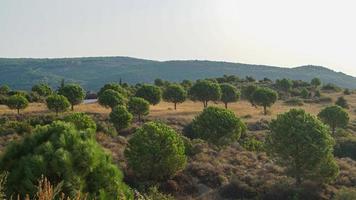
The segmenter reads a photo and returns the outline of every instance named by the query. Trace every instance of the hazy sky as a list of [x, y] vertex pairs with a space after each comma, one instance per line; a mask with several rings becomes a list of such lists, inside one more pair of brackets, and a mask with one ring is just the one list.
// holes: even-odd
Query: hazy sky
[[0, 57], [63, 57], [86, 56], [109, 56], [120, 55], [159, 60], [182, 59], [202, 59], [274, 65], [289, 67], [309, 64], [322, 65], [356, 76], [356, 2], [343, 0], [206, 0], [22, 0], [0, 0]]

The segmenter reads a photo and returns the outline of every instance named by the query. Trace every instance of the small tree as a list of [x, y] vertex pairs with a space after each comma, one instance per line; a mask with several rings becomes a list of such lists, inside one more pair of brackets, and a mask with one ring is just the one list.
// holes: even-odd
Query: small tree
[[53, 94], [55, 95], [50, 95], [46, 100], [46, 104], [48, 109], [56, 112], [57, 117], [58, 115], [59, 112], [63, 112], [69, 109], [70, 105], [71, 105], [67, 98], [65, 96], [61, 95]]
[[145, 124], [137, 130], [131, 139], [129, 140], [128, 145], [124, 152], [127, 159], [129, 168], [133, 170], [136, 176], [144, 180], [159, 181], [166, 180], [167, 178], [171, 178], [179, 171], [185, 168], [187, 160], [185, 153], [185, 147], [182, 138], [171, 128], [163, 123], [155, 122], [150, 122]]
[[235, 115], [232, 111], [216, 107], [208, 107], [192, 121], [191, 125], [192, 137], [197, 138], [203, 139], [219, 147], [223, 147], [236, 141], [240, 138], [241, 134], [246, 131], [246, 127], [242, 121], [237, 117]]
[[253, 97], [253, 101], [256, 105], [263, 106], [265, 116], [267, 113], [267, 107], [270, 107], [277, 101], [278, 95], [274, 90], [267, 88], [259, 88], [254, 92]]
[[323, 109], [318, 115], [318, 116], [325, 124], [329, 125], [331, 129], [333, 134], [335, 134], [336, 128], [340, 127], [341, 128], [346, 127], [349, 121], [349, 116], [347, 112], [341, 107], [336, 105], [332, 106], [329, 106]]
[[138, 97], [144, 98], [146, 100], [152, 105], [156, 105], [157, 104], [161, 101], [162, 93], [160, 88], [156, 86], [152, 85], [144, 84], [146, 85], [142, 85], [136, 92], [135, 96]]
[[17, 94], [10, 96], [7, 100], [6, 105], [11, 109], [16, 109], [18, 114], [20, 113], [20, 109], [25, 109], [29, 104], [28, 100], [22, 95]]
[[348, 109], [349, 107], [349, 105], [347, 101], [344, 97], [340, 96], [342, 97], [339, 97], [335, 103], [335, 105], [337, 105], [345, 109]]
[[315, 117], [300, 109], [292, 109], [288, 112], [277, 116], [277, 118], [270, 123], [270, 131], [266, 138], [266, 142], [268, 153], [281, 164], [287, 168], [287, 173], [296, 179], [297, 186], [305, 179], [309, 179], [318, 180], [322, 182], [327, 182], [333, 180], [338, 175], [338, 167], [333, 158], [333, 150], [334, 140], [330, 135], [327, 127]]
[[234, 86], [230, 84], [226, 83], [222, 84], [220, 84], [221, 91], [222, 93], [221, 100], [225, 105], [225, 109], [227, 109], [228, 103], [235, 102], [239, 100], [240, 96], [240, 94]]
[[302, 89], [300, 94], [302, 98], [306, 99], [309, 98], [309, 91], [305, 88]]
[[101, 94], [105, 91], [109, 89], [113, 90], [119, 93], [125, 97], [127, 97], [127, 92], [120, 84], [114, 83], [110, 83], [106, 84], [101, 88], [97, 94], [97, 96], [101, 96]]
[[194, 84], [190, 89], [189, 93], [192, 100], [197, 100], [203, 102], [204, 107], [205, 109], [208, 105], [208, 102], [211, 101], [216, 101], [220, 100], [221, 96], [221, 90], [219, 84], [209, 81], [203, 80], [205, 81], [199, 81]]
[[0, 86], [0, 94], [5, 95], [7, 95], [10, 91], [10, 87], [7, 85], [4, 85]]
[[254, 92], [259, 88], [254, 84], [249, 84], [251, 85], [248, 85], [242, 88], [242, 97], [251, 103], [252, 106], [256, 106], [255, 105], [253, 101], [253, 96]]
[[[95, 121], [88, 115], [84, 113], [74, 113], [65, 117], [64, 120], [65, 121], [73, 124], [77, 130], [81, 130], [82, 131], [86, 130], [89, 132], [95, 133], [97, 127]], [[92, 133], [91, 135], [93, 135]]]
[[289, 92], [293, 85], [293, 82], [290, 80], [285, 78], [277, 82], [277, 86], [285, 92], [287, 92], [285, 93]]
[[316, 88], [320, 86], [321, 84], [321, 80], [318, 78], [313, 78], [311, 81], [311, 85], [312, 85]]
[[109, 116], [110, 121], [114, 124], [115, 127], [118, 131], [125, 128], [129, 127], [131, 123], [133, 117], [131, 113], [127, 111], [126, 107], [125, 107], [121, 105], [117, 105], [119, 106], [114, 107], [111, 112]]
[[79, 104], [83, 101], [85, 96], [85, 92], [83, 88], [80, 85], [76, 84], [67, 84], [60, 88], [61, 89], [57, 92], [61, 95], [65, 96], [71, 104], [71, 109], [73, 112], [74, 108], [74, 105], [78, 105]]
[[187, 96], [187, 93], [183, 87], [179, 85], [175, 84], [171, 84], [165, 89], [163, 94], [163, 98], [165, 101], [174, 103], [174, 108], [176, 111], [176, 107], [177, 103], [182, 103], [186, 100]]
[[148, 115], [149, 111], [149, 102], [142, 98], [138, 97], [131, 97], [128, 103], [128, 111], [134, 115], [136, 115], [138, 116], [138, 120], [140, 121], [142, 116]]
[[120, 94], [120, 93], [116, 91], [111, 89], [107, 89], [102, 93], [101, 94], [98, 98], [98, 100], [99, 104], [105, 107], [110, 107], [112, 110], [115, 106], [119, 105], [123, 105], [125, 104], [125, 100], [124, 96]]
[[165, 86], [163, 85], [165, 84], [163, 80], [159, 78], [158, 78], [154, 80], [154, 85], [158, 86], [159, 87]]
[[47, 84], [42, 83], [40, 84], [34, 85], [31, 90], [34, 92], [35, 92], [39, 95], [43, 97], [46, 97], [52, 94], [53, 92], [51, 87]]

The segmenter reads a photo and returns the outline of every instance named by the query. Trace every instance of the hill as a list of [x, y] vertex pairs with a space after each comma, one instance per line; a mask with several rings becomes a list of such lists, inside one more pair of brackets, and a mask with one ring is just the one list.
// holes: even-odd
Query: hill
[[29, 89], [34, 84], [40, 82], [46, 82], [55, 87], [59, 85], [60, 81], [64, 79], [68, 82], [78, 82], [88, 90], [97, 90], [104, 84], [108, 82], [117, 82], [121, 79], [125, 82], [132, 84], [134, 83], [151, 82], [156, 78], [159, 78], [171, 81], [181, 81], [185, 79], [192, 80], [211, 77], [217, 77], [226, 74], [232, 75], [233, 74], [241, 77], [250, 76], [260, 79], [267, 77], [271, 79], [285, 78], [298, 79], [308, 81], [315, 77], [319, 77], [324, 83], [333, 83], [346, 88], [356, 88], [356, 78], [351, 76], [322, 67], [316, 66], [304, 66], [293, 68], [286, 68], [270, 66], [223, 62], [190, 60], [183, 61], [164, 61], [164, 62], [126, 57], [83, 57], [81, 58], [39, 59], [23, 58], [0, 58], [0, 84], [8, 84], [11, 88], [20, 89]]

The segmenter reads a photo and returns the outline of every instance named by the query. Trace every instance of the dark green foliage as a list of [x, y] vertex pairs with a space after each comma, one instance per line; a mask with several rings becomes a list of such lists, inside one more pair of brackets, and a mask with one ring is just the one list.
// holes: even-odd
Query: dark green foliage
[[191, 99], [195, 101], [195, 100], [203, 102], [204, 107], [205, 109], [208, 105], [208, 102], [211, 101], [216, 101], [220, 100], [221, 96], [221, 90], [219, 84], [209, 81], [203, 80], [205, 81], [199, 81], [197, 82], [190, 88], [189, 93]]
[[141, 120], [141, 117], [149, 114], [149, 102], [142, 98], [138, 97], [131, 97], [128, 103], [128, 111], [134, 115], [136, 115], [138, 118], [138, 120]]
[[6, 105], [7, 99], [8, 101], [8, 96], [0, 94], [0, 105]]
[[253, 94], [253, 101], [256, 105], [263, 106], [265, 115], [267, 114], [267, 110], [266, 108], [271, 106], [277, 101], [278, 95], [274, 90], [267, 88], [258, 88]]
[[39, 95], [43, 97], [46, 97], [52, 94], [53, 93], [52, 89], [49, 85], [42, 83], [40, 84], [34, 85], [31, 90], [34, 92], [35, 92]]
[[128, 95], [126, 90], [120, 85], [116, 83], [110, 83], [106, 84], [101, 88], [97, 94], [97, 96], [101, 96], [101, 94], [105, 91], [109, 89], [113, 90], [119, 93], [125, 97], [127, 97], [127, 95]]
[[167, 87], [163, 93], [163, 98], [165, 101], [174, 103], [174, 108], [176, 111], [176, 107], [177, 103], [182, 103], [186, 100], [187, 96], [187, 92], [186, 91], [182, 86], [176, 84], [172, 84], [168, 86]]
[[110, 107], [111, 109], [118, 105], [124, 105], [126, 100], [125, 97], [118, 92], [114, 90], [110, 89], [106, 89], [104, 92], [103, 91], [99, 97], [98, 95], [98, 100], [99, 104], [105, 107]]
[[341, 88], [338, 86], [334, 84], [330, 83], [327, 84], [322, 86], [322, 90], [325, 90], [337, 92], [341, 91]]
[[318, 78], [313, 78], [311, 81], [311, 85], [312, 85], [316, 88], [320, 86], [321, 84], [321, 80]]
[[85, 96], [85, 92], [83, 88], [80, 85], [76, 84], [68, 84], [66, 85], [65, 85], [57, 92], [61, 95], [65, 96], [71, 104], [71, 109], [74, 110], [74, 105], [78, 105], [79, 104], [83, 101]]
[[309, 91], [305, 88], [304, 87], [301, 91], [300, 96], [305, 99], [308, 99], [309, 97]]
[[131, 113], [127, 111], [126, 107], [120, 105], [113, 108], [109, 116], [110, 117], [110, 121], [112, 122], [118, 131], [122, 129], [127, 128], [131, 123], [133, 117]]
[[56, 114], [57, 116], [59, 112], [63, 112], [69, 109], [70, 105], [71, 105], [67, 98], [65, 96], [61, 95], [53, 94], [55, 95], [50, 95], [46, 100], [46, 102], [47, 108], [51, 110], [56, 112]]
[[192, 121], [191, 127], [191, 136], [189, 137], [195, 138], [199, 138], [207, 141], [219, 147], [222, 147], [232, 143], [238, 140], [242, 134], [246, 131], [246, 127], [244, 123], [237, 117], [235, 115], [232, 111], [216, 107], [208, 107]]
[[296, 179], [296, 183], [299, 184], [305, 179], [317, 180], [321, 182], [328, 182], [336, 178], [338, 171], [338, 167], [333, 158], [333, 149], [334, 141], [329, 132], [328, 128], [323, 123], [313, 116], [300, 109], [293, 109], [288, 112], [277, 116], [270, 124], [270, 131], [266, 139], [267, 149], [272, 157], [276, 159], [281, 164], [287, 168], [287, 173]]
[[334, 152], [335, 156], [340, 157], [348, 157], [354, 160], [356, 160], [356, 138], [355, 136], [351, 136], [349, 137], [343, 137], [337, 138], [337, 143], [336, 143]]
[[152, 105], [154, 105], [158, 104], [161, 100], [162, 93], [160, 88], [156, 86], [152, 85], [144, 84], [146, 85], [142, 85], [136, 92], [135, 96], [138, 97], [144, 98], [146, 100]]
[[344, 97], [340, 96], [342, 97], [339, 97], [335, 103], [335, 105], [337, 105], [345, 109], [348, 109], [349, 107], [349, 105], [347, 101]]
[[303, 101], [299, 98], [292, 98], [287, 100], [286, 99], [285, 104], [292, 106], [302, 106], [304, 105]]
[[87, 137], [82, 135], [88, 135], [86, 131], [80, 132], [74, 128], [74, 125], [67, 123], [58, 121], [49, 125], [37, 128], [33, 134], [27, 136], [22, 140], [7, 147], [0, 160], [0, 170], [9, 172], [7, 182], [7, 191], [8, 197], [12, 194], [19, 194], [23, 197], [27, 194], [33, 196], [37, 190], [37, 184], [42, 175], [49, 178], [50, 183], [57, 185], [61, 181], [63, 181], [62, 191], [66, 194], [73, 197], [77, 192], [88, 193], [90, 199], [98, 198], [99, 193], [105, 193], [109, 199], [133, 199], [132, 193], [126, 185], [122, 182], [123, 176], [121, 172], [111, 160], [110, 156], [104, 152], [101, 146], [97, 143], [93, 137]]
[[333, 134], [335, 134], [336, 128], [340, 127], [341, 128], [342, 128], [346, 127], [349, 121], [349, 117], [348, 113], [341, 107], [336, 105], [334, 106], [329, 106], [323, 109], [318, 115], [318, 116], [325, 124], [329, 125], [331, 129]]
[[265, 150], [265, 146], [264, 143], [258, 140], [253, 137], [247, 137], [243, 139], [239, 142], [243, 148], [244, 147], [246, 150], [250, 151], [253, 151], [258, 152], [263, 151]]
[[193, 85], [191, 81], [189, 80], [183, 80], [180, 84], [187, 90], [189, 90], [192, 85]]
[[5, 95], [7, 95], [10, 91], [10, 87], [7, 85], [1, 85], [0, 88], [0, 94]]
[[11, 109], [16, 109], [18, 114], [19, 114], [20, 110], [21, 109], [25, 109], [28, 105], [29, 103], [27, 99], [22, 95], [14, 94], [16, 95], [13, 95], [7, 99], [6, 105]]
[[97, 132], [101, 132], [107, 135], [109, 135], [113, 137], [118, 135], [118, 134], [115, 127], [114, 127], [112, 123], [105, 121], [96, 121], [97, 131]]
[[221, 92], [222, 93], [221, 98], [221, 100], [225, 105], [226, 110], [227, 108], [228, 103], [235, 102], [239, 100], [240, 96], [240, 92], [232, 85], [228, 83], [222, 83], [224, 84], [220, 84]]
[[242, 88], [242, 97], [250, 102], [252, 106], [253, 105], [254, 106], [255, 105], [253, 101], [253, 96], [254, 92], [259, 88], [254, 84], [249, 84], [251, 85], [248, 85]]
[[13, 121], [5, 120], [7, 121], [3, 124], [0, 124], [0, 134], [1, 136], [5, 135], [16, 134], [22, 135], [27, 133], [31, 133], [31, 132], [33, 128], [28, 122], [22, 121]]
[[88, 115], [84, 113], [74, 113], [69, 115], [64, 118], [64, 121], [74, 124], [75, 128], [79, 130], [91, 130], [94, 134], [96, 130], [96, 124], [94, 120]]
[[281, 89], [281, 90], [285, 92], [289, 92], [292, 87], [293, 84], [291, 80], [285, 78], [281, 80], [277, 80], [276, 83], [277, 87]]
[[158, 181], [165, 180], [174, 176], [178, 171], [183, 170], [186, 164], [187, 160], [185, 153], [185, 148], [184, 143], [180, 136], [171, 128], [164, 124], [159, 122], [150, 122], [145, 124], [137, 130], [131, 139], [129, 140], [127, 148], [125, 150], [125, 156], [128, 162], [128, 166], [132, 169], [137, 177], [143, 180], [150, 181]]
[[159, 87], [165, 86], [163, 85], [165, 84], [163, 80], [159, 78], [156, 78], [154, 81], [154, 85], [155, 85]]

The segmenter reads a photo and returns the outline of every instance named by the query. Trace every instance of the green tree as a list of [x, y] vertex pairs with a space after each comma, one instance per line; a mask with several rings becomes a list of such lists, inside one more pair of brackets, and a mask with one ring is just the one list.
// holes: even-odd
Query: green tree
[[154, 85], [158, 86], [159, 87], [165, 86], [163, 85], [165, 84], [163, 80], [159, 78], [158, 78], [154, 80]]
[[186, 100], [187, 96], [187, 92], [186, 91], [182, 86], [175, 84], [171, 84], [164, 90], [163, 94], [163, 98], [165, 101], [174, 103], [174, 108], [176, 111], [176, 107], [177, 103], [182, 103]]
[[267, 88], [258, 88], [253, 94], [253, 101], [256, 105], [263, 106], [265, 116], [267, 113], [267, 107], [269, 107], [271, 106], [277, 101], [278, 95], [274, 90]]
[[139, 121], [141, 121], [141, 117], [144, 116], [148, 115], [149, 111], [149, 102], [142, 98], [138, 97], [131, 97], [128, 103], [128, 111], [134, 115], [137, 115]]
[[126, 107], [119, 105], [115, 107], [114, 107], [111, 112], [109, 116], [110, 121], [114, 124], [115, 127], [118, 131], [122, 129], [126, 128], [131, 124], [132, 120], [133, 117], [131, 113], [127, 111]]
[[284, 78], [284, 79], [277, 81], [277, 87], [281, 88], [284, 92], [289, 92], [293, 85], [293, 82], [289, 79]]
[[88, 194], [88, 199], [99, 199], [100, 194], [105, 194], [108, 199], [133, 199], [132, 191], [123, 182], [123, 174], [112, 161], [111, 157], [104, 150], [96, 141], [94, 137], [87, 137], [88, 134], [94, 134], [93, 130], [80, 131], [76, 130], [72, 124], [60, 121], [56, 121], [49, 125], [37, 127], [34, 132], [18, 142], [10, 144], [0, 159], [0, 167], [1, 171], [8, 171], [7, 185], [6, 192], [9, 196], [15, 194], [19, 194], [23, 198], [28, 193], [32, 199], [36, 193], [38, 181], [42, 175], [48, 178], [51, 183], [56, 185], [63, 181], [62, 188], [62, 192], [71, 197], [75, 196], [79, 192], [83, 194]]
[[101, 96], [101, 94], [105, 91], [109, 89], [113, 90], [119, 93], [125, 97], [129, 96], [128, 95], [127, 91], [119, 84], [115, 83], [109, 83], [107, 84], [106, 84], [101, 88], [97, 94], [97, 96]]
[[10, 91], [10, 87], [7, 85], [1, 85], [0, 88], [0, 94], [5, 95], [7, 95]]
[[72, 123], [75, 127], [76, 129], [81, 131], [88, 130], [92, 130], [95, 132], [97, 127], [95, 121], [88, 115], [84, 113], [74, 113], [65, 117], [64, 120], [66, 122]]
[[203, 80], [205, 81], [199, 81], [194, 84], [190, 89], [189, 93], [192, 100], [197, 100], [203, 102], [204, 107], [205, 109], [208, 105], [208, 102], [211, 101], [216, 101], [220, 100], [221, 96], [221, 90], [219, 84], [209, 81]]
[[256, 106], [255, 105], [253, 101], [254, 100], [253, 97], [254, 92], [259, 88], [254, 84], [250, 84], [242, 88], [242, 97], [251, 103], [252, 106]]
[[323, 123], [313, 116], [300, 109], [292, 109], [288, 112], [277, 116], [270, 124], [270, 131], [267, 136], [266, 142], [268, 153], [279, 163], [287, 168], [287, 173], [296, 179], [296, 184], [299, 185], [305, 179], [317, 180], [321, 182], [327, 182], [333, 180], [338, 175], [338, 167], [333, 158], [333, 149], [334, 141], [329, 132], [328, 128]]
[[20, 109], [25, 109], [29, 104], [28, 100], [22, 95], [17, 94], [10, 96], [7, 100], [6, 105], [11, 109], [16, 109], [18, 114], [20, 113]]
[[309, 98], [309, 91], [305, 88], [302, 89], [300, 94], [302, 98], [306, 99]]
[[146, 85], [142, 85], [136, 92], [135, 96], [138, 97], [144, 98], [146, 100], [152, 105], [156, 105], [157, 104], [161, 101], [162, 95], [161, 89], [159, 87], [152, 85], [144, 84]]
[[59, 94], [65, 96], [71, 104], [71, 110], [74, 110], [74, 105], [78, 105], [79, 104], [83, 101], [85, 96], [85, 92], [83, 88], [80, 85], [76, 84], [67, 84], [58, 91]]
[[148, 122], [136, 131], [131, 139], [129, 140], [128, 145], [124, 152], [127, 159], [129, 168], [133, 170], [136, 176], [144, 180], [155, 181], [160, 181], [165, 180], [168, 178], [172, 178], [178, 171], [183, 170], [186, 164], [187, 160], [185, 153], [185, 147], [182, 139], [171, 127], [159, 122]]
[[47, 84], [42, 83], [40, 84], [34, 85], [31, 90], [34, 92], [35, 92], [39, 95], [43, 97], [46, 97], [52, 94], [53, 92], [51, 87]]
[[69, 109], [70, 105], [71, 105], [67, 98], [65, 96], [61, 95], [54, 94], [49, 96], [48, 97], [46, 100], [46, 104], [48, 109], [56, 112], [56, 114], [57, 116], [59, 112], [63, 112]]
[[318, 115], [318, 116], [325, 124], [329, 125], [331, 129], [333, 134], [335, 134], [336, 128], [340, 127], [341, 128], [346, 127], [349, 121], [349, 116], [347, 112], [341, 107], [336, 105], [332, 105], [334, 106], [329, 106], [323, 109]]
[[106, 89], [99, 97], [98, 95], [98, 100], [99, 104], [105, 107], [110, 107], [112, 110], [115, 106], [120, 105], [124, 105], [126, 100], [125, 97], [118, 92], [114, 90], [110, 89]]
[[222, 93], [221, 97], [221, 101], [225, 104], [225, 109], [227, 109], [228, 103], [235, 102], [239, 100], [240, 96], [240, 94], [238, 90], [233, 85], [226, 83], [222, 83], [224, 84], [220, 84], [221, 91]]
[[210, 143], [211, 143], [219, 147], [222, 147], [232, 143], [238, 140], [242, 134], [246, 131], [246, 127], [244, 123], [237, 117], [235, 115], [232, 111], [226, 109], [215, 107], [209, 107], [204, 109], [202, 113], [195, 117], [191, 124], [192, 138], [198, 138], [203, 139]]
[[347, 101], [344, 97], [340, 96], [342, 97], [339, 97], [335, 103], [335, 105], [337, 105], [345, 109], [348, 109], [349, 107], [349, 105]]
[[312, 85], [316, 88], [320, 86], [321, 84], [321, 80], [318, 78], [313, 78], [311, 81], [311, 85]]

